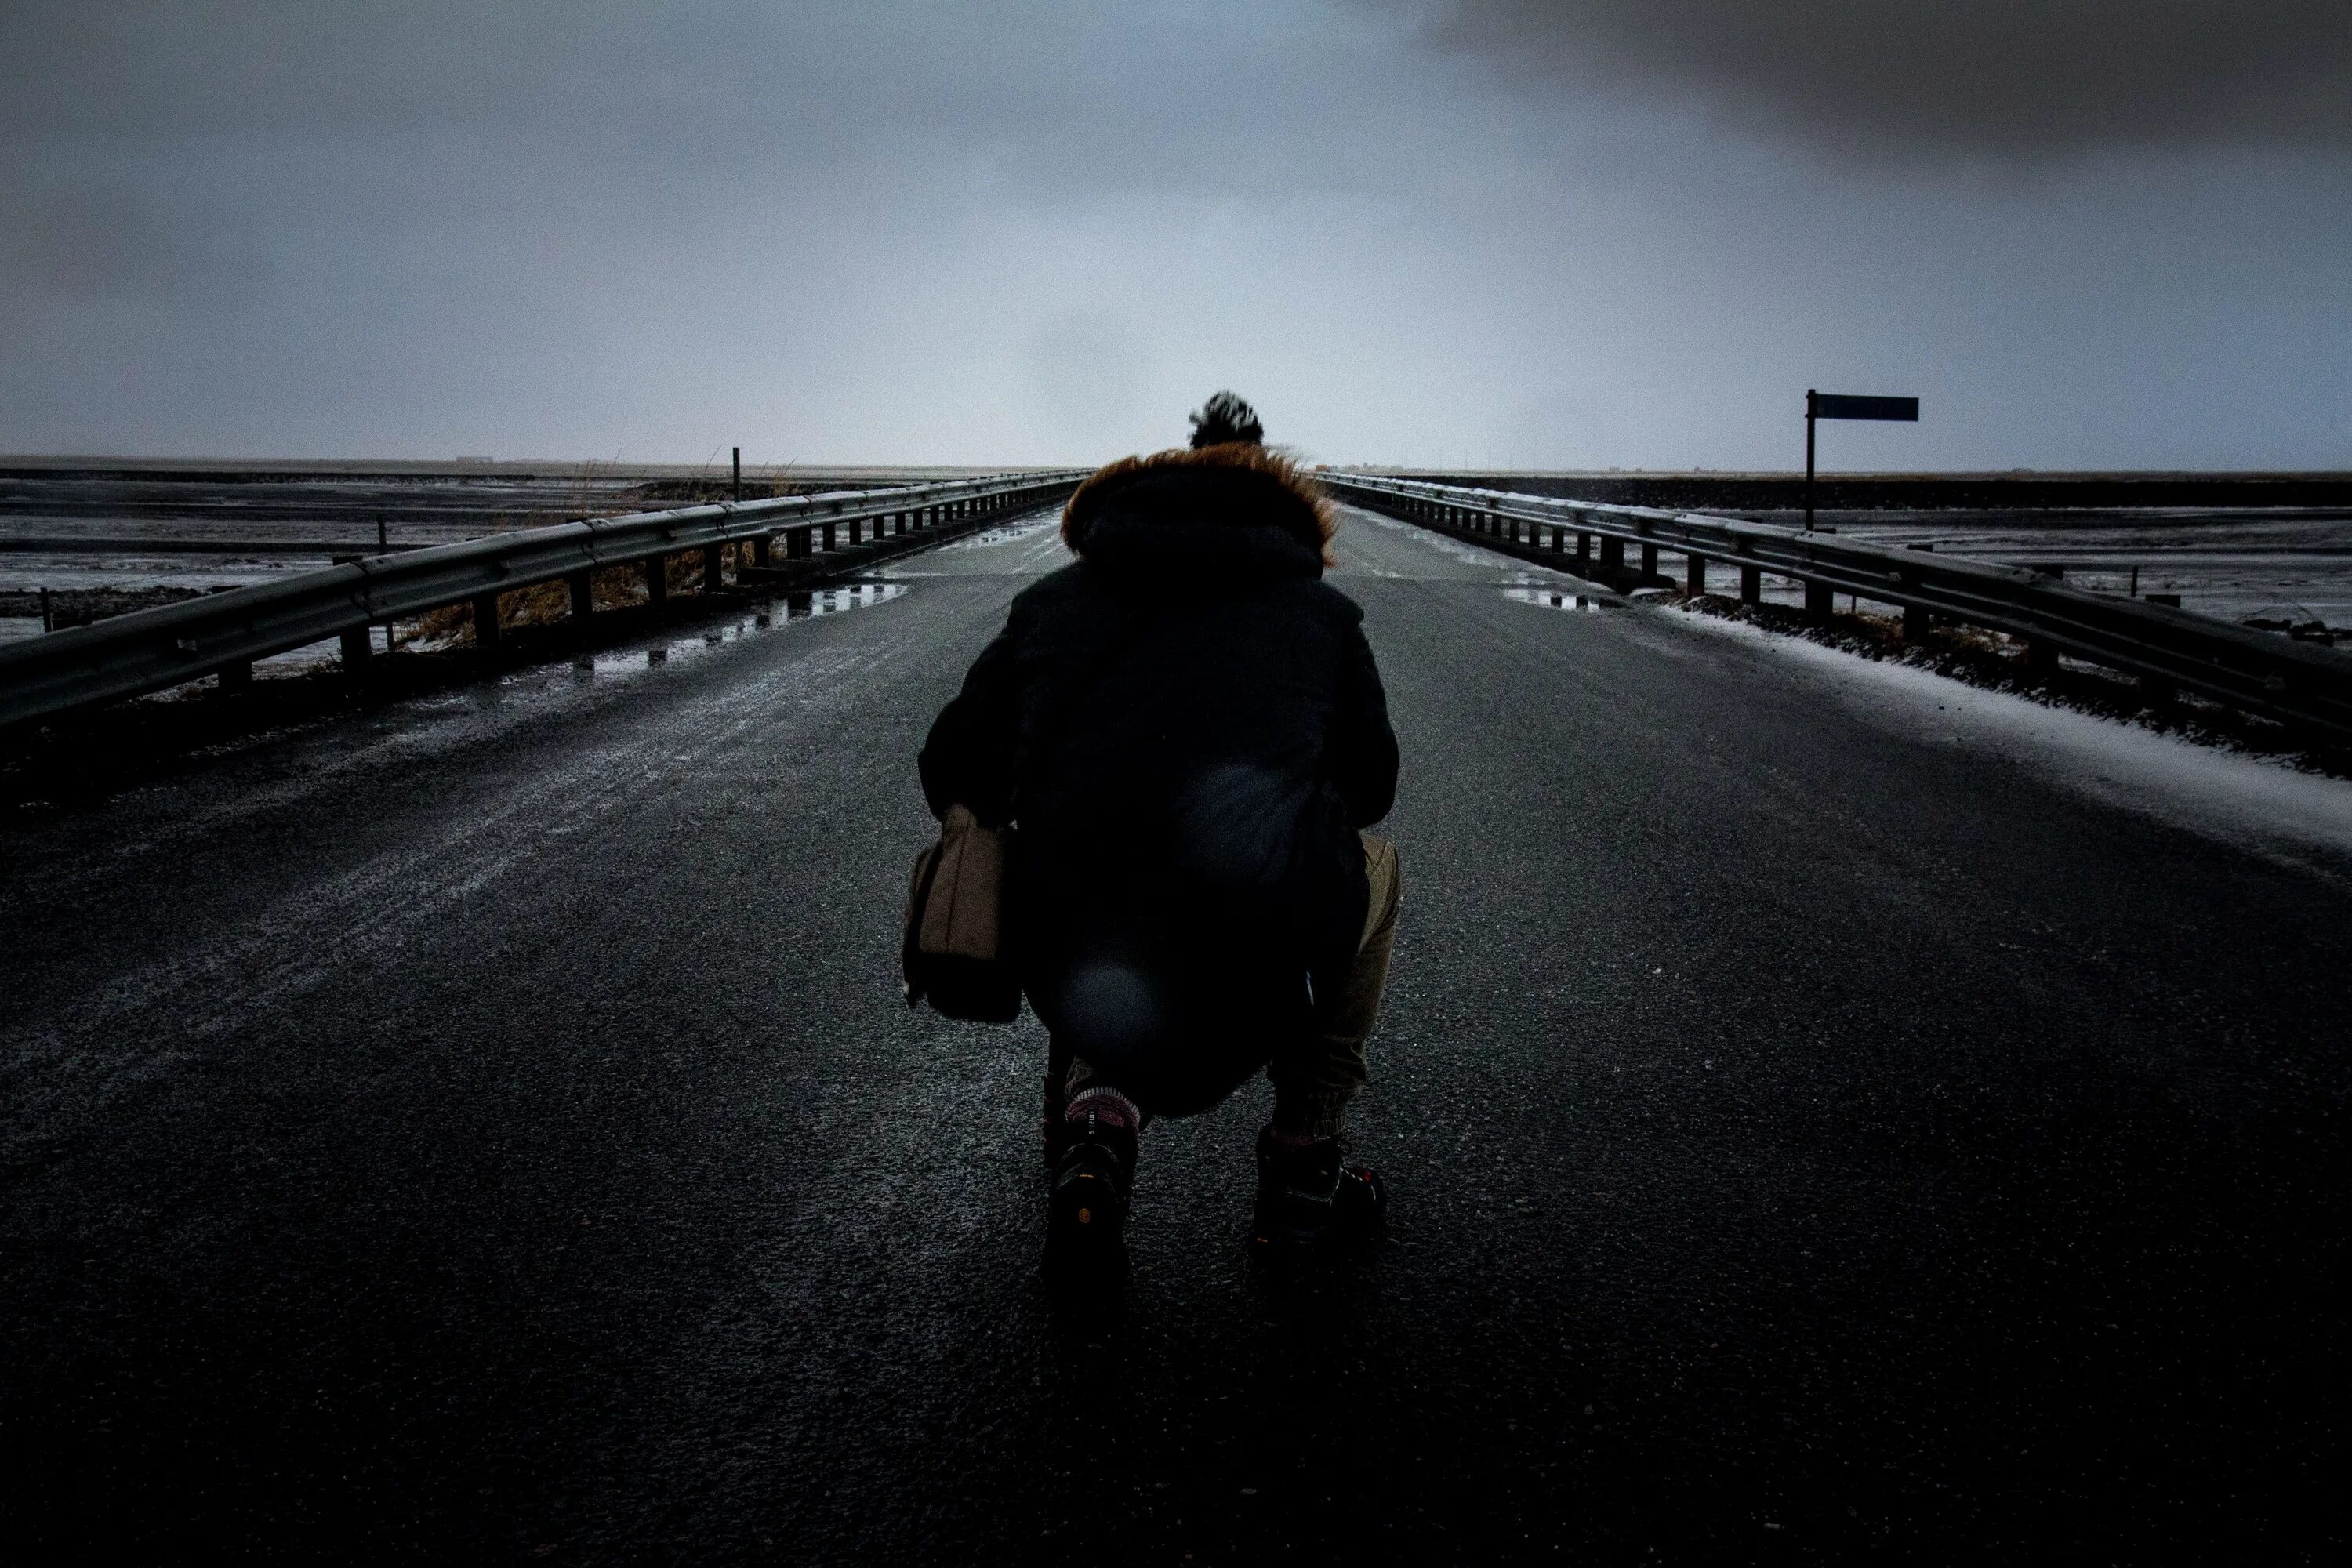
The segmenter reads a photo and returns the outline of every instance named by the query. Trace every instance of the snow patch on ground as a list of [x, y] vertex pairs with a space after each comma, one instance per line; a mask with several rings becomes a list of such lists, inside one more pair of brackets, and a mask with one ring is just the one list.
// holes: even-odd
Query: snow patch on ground
[[1747, 644], [1791, 662], [1874, 722], [1927, 742], [2001, 756], [2079, 794], [2244, 847], [2273, 860], [2352, 879], [2352, 782], [2301, 771], [2279, 762], [2223, 751], [2097, 715], [2045, 705], [2014, 694], [1986, 689], [1898, 662], [1875, 660], [1731, 620], [1704, 616], [1677, 616], [1674, 624]]

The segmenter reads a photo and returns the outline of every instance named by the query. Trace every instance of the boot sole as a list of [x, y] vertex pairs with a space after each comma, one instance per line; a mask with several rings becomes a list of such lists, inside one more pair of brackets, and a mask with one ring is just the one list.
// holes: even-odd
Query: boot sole
[[1049, 1199], [1047, 1244], [1067, 1247], [1107, 1247], [1116, 1245], [1122, 1237], [1129, 1204], [1113, 1179], [1102, 1173], [1083, 1166], [1057, 1180]]

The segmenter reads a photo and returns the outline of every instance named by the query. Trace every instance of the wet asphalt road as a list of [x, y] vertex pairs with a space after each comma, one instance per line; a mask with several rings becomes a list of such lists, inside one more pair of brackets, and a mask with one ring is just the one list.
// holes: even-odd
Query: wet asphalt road
[[1360, 1137], [1392, 1186], [1395, 1234], [1371, 1258], [1297, 1282], [1256, 1278], [1243, 1247], [1263, 1090], [1149, 1136], [1124, 1297], [1066, 1300], [1040, 1280], [1035, 1031], [950, 1024], [898, 1003], [895, 921], [906, 863], [928, 831], [911, 763], [925, 727], [1026, 576], [1053, 562], [1051, 533], [914, 558], [887, 602], [580, 668], [556, 666], [235, 751], [168, 784], [7, 832], [0, 1069], [0, 1531], [26, 1562], [124, 1545], [165, 1561], [228, 1542], [247, 1557], [740, 1561], [1769, 1560], [2125, 1561], [2200, 1542], [2235, 1561], [2332, 1556], [2346, 1430], [2347, 868], [2257, 857], [1840, 704], [1770, 650], [1636, 609], [1576, 612], [1503, 595], [1551, 576], [1352, 513], [1343, 584], [1365, 604], [1403, 743], [1404, 922]]

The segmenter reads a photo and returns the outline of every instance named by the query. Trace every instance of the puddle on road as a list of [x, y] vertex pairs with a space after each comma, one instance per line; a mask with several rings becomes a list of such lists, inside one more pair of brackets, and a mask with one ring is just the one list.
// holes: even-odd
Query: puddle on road
[[905, 584], [868, 582], [779, 595], [731, 620], [651, 647], [614, 650], [573, 660], [573, 669], [596, 676], [618, 676], [637, 673], [772, 631], [793, 622], [867, 607], [894, 600], [909, 591]]
[[1607, 607], [1613, 602], [1592, 595], [1546, 588], [1514, 587], [1502, 590], [1503, 596], [1508, 600], [1570, 611], [1598, 611]]

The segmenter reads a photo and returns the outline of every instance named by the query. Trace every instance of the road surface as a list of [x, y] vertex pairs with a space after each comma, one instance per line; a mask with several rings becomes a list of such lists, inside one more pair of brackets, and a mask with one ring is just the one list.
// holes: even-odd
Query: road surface
[[1050, 529], [929, 553], [806, 617], [740, 620], [270, 738], [102, 805], [23, 819], [0, 837], [0, 1527], [29, 1562], [127, 1544], [152, 1562], [231, 1542], [243, 1557], [780, 1561], [2120, 1559], [2200, 1542], [2239, 1562], [2341, 1550], [2346, 1371], [2347, 867], [2208, 836], [1837, 694], [1815, 667], [1654, 609], [1574, 609], [1570, 580], [1351, 512], [1338, 580], [1364, 604], [1402, 743], [1403, 926], [1358, 1134], [1392, 1189], [1393, 1237], [1370, 1259], [1298, 1282], [1260, 1279], [1244, 1254], [1262, 1089], [1147, 1137], [1124, 1298], [1071, 1303], [1039, 1278], [1038, 1030], [949, 1023], [898, 1001], [895, 923], [907, 861], [928, 836], [912, 760], [929, 721], [1024, 583], [1058, 559]]

